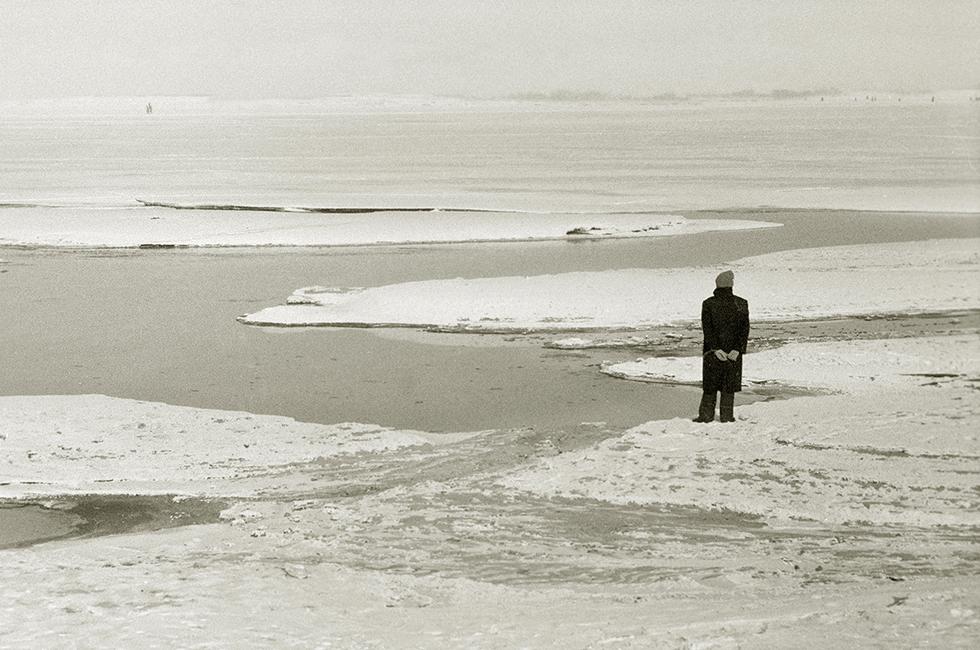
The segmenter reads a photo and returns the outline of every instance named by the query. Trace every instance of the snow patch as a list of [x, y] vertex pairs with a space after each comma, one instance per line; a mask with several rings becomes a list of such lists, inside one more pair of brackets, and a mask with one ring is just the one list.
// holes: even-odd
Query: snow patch
[[576, 337], [570, 337], [550, 342], [547, 346], [552, 348], [570, 350], [591, 348], [594, 343], [593, 339], [587, 339]]
[[[743, 380], [749, 385], [780, 384], [813, 388], [844, 389], [853, 392], [881, 390], [884, 384], [908, 383], [910, 376], [920, 383], [923, 376], [963, 376], [980, 370], [980, 344], [975, 336], [962, 337], [821, 342], [796, 344], [744, 355]], [[654, 357], [602, 366], [602, 372], [615, 377], [642, 381], [701, 385], [701, 357]], [[947, 354], [936, 347], [948, 347], [953, 354]]]
[[[697, 424], [685, 419], [650, 422], [588, 448], [545, 459], [500, 478], [503, 486], [542, 495], [597, 499], [617, 503], [690, 505], [709, 509], [738, 511], [772, 519], [817, 521], [830, 524], [865, 523], [920, 526], [980, 526], [980, 503], [975, 490], [977, 465], [980, 460], [980, 437], [975, 430], [980, 410], [975, 394], [980, 368], [980, 344], [975, 335], [820, 344], [800, 344], [746, 358], [746, 366], [773, 373], [791, 383], [814, 382], [846, 392], [841, 394], [797, 398], [736, 407], [736, 424]], [[692, 415], [696, 407], [696, 395], [692, 395]]]
[[290, 418], [175, 406], [95, 395], [0, 397], [0, 419], [4, 424], [0, 445], [0, 496], [11, 497], [48, 494], [93, 493], [244, 495], [253, 493], [287, 466], [345, 454], [380, 453], [405, 447], [431, 444], [432, 436], [358, 423], [326, 425], [298, 422]]

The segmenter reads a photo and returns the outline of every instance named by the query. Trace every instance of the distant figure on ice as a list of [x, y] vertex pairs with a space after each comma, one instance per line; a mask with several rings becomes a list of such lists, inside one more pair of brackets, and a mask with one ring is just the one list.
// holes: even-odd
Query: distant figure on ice
[[703, 337], [702, 386], [703, 392], [698, 415], [694, 422], [706, 423], [714, 420], [716, 399], [716, 393], [721, 392], [720, 422], [734, 422], [734, 393], [741, 391], [742, 358], [745, 353], [750, 328], [748, 302], [744, 299], [733, 294], [734, 274], [729, 269], [716, 276], [714, 295], [703, 301], [701, 314]]
[[152, 114], [153, 112], [152, 104], [151, 103], [147, 103], [145, 109], [146, 114]]

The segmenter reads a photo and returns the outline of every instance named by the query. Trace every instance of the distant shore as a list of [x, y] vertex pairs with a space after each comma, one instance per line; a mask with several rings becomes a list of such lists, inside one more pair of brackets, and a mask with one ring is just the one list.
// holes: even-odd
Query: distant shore
[[[744, 91], [719, 95], [669, 94], [635, 96], [559, 91], [502, 97], [481, 97], [402, 95], [356, 95], [313, 98], [240, 100], [205, 96], [90, 96], [12, 100], [0, 100], [0, 115], [34, 117], [75, 115], [108, 116], [132, 115], [146, 119], [165, 119], [169, 116], [188, 115], [256, 113], [274, 114], [327, 114], [411, 112], [415, 113], [520, 110], [536, 111], [557, 110], [668, 110], [679, 107], [750, 106], [836, 105], [879, 106], [883, 104], [932, 105], [968, 104], [980, 100], [980, 89], [947, 89], [932, 91], [914, 91], [825, 88], [807, 91], [775, 90], [770, 92]], [[153, 114], [145, 114], [147, 102], [153, 104]]]

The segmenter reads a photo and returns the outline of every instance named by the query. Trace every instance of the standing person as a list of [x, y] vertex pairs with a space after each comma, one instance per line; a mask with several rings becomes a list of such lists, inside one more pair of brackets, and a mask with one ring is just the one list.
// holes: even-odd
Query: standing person
[[750, 328], [748, 302], [744, 299], [733, 294], [734, 274], [729, 269], [716, 276], [714, 295], [703, 301], [701, 314], [703, 337], [702, 385], [703, 392], [698, 415], [694, 422], [706, 423], [714, 420], [716, 397], [717, 392], [721, 393], [720, 422], [734, 422], [734, 393], [741, 391], [742, 358], [745, 353]]

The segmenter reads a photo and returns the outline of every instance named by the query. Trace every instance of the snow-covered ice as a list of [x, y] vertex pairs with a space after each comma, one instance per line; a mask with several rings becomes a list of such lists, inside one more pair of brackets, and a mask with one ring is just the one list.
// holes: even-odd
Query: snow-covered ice
[[[662, 579], [653, 584], [509, 585], [458, 577], [377, 571], [330, 562], [332, 550], [322, 532], [343, 538], [355, 536], [338, 528], [311, 532], [305, 544], [289, 536], [250, 537], [245, 528], [209, 526], [178, 529], [150, 535], [127, 535], [3, 553], [0, 575], [4, 585], [4, 603], [0, 610], [0, 645], [7, 647], [159, 647], [456, 648], [643, 648], [808, 647], [814, 638], [834, 647], [919, 647], [942, 640], [944, 647], [967, 647], [976, 634], [980, 610], [972, 576], [895, 582], [863, 578], [827, 583], [812, 581], [802, 588], [792, 565], [811, 565], [813, 553], [827, 553], [820, 547], [766, 567], [769, 580], [754, 579], [734, 569], [695, 570], [695, 579]], [[783, 542], [767, 545], [777, 553], [796, 554], [797, 548]]]
[[[540, 494], [606, 500], [616, 503], [687, 505], [755, 514], [765, 517], [839, 524], [866, 522], [881, 524], [980, 526], [980, 501], [975, 491], [980, 459], [980, 437], [975, 430], [980, 407], [975, 395], [980, 373], [980, 341], [975, 335], [961, 336], [798, 344], [746, 357], [746, 370], [761, 377], [770, 371], [777, 381], [798, 385], [819, 386], [839, 393], [736, 407], [737, 423], [704, 425], [681, 419], [651, 422], [587, 449], [540, 461], [536, 467], [518, 469], [501, 484]], [[655, 359], [620, 366], [617, 374], [630, 377], [691, 378], [694, 359]]]
[[291, 418], [176, 406], [95, 395], [0, 397], [0, 497], [18, 497], [48, 494], [138, 494], [247, 495], [278, 481], [275, 475], [289, 472], [289, 466], [344, 454], [377, 453], [409, 446], [428, 445], [434, 438], [430, 435], [355, 423], [326, 425], [298, 422]]
[[[636, 214], [556, 213], [428, 211], [410, 212], [375, 212], [363, 214], [326, 214], [303, 212], [271, 212], [240, 210], [197, 210], [154, 207], [127, 208], [120, 206], [112, 209], [93, 207], [64, 207], [0, 210], [0, 245], [68, 247], [135, 247], [148, 244], [186, 246], [328, 246], [390, 244], [545, 240], [671, 236], [723, 230], [737, 230], [777, 227], [778, 223], [731, 219], [693, 219], [656, 213]], [[586, 234], [567, 234], [579, 228]]]
[[[474, 330], [584, 329], [606, 327], [638, 327], [695, 322], [700, 312], [700, 301], [710, 293], [718, 267], [704, 268], [635, 269], [534, 276], [421, 281], [339, 292], [325, 292], [324, 287], [298, 290], [285, 306], [271, 307], [240, 318], [246, 324], [283, 326], [336, 325], [441, 326]], [[744, 258], [727, 265], [736, 271], [736, 292], [749, 300], [753, 320], [783, 320], [896, 312], [909, 313], [980, 308], [980, 239], [953, 239], [801, 249]]]
[[[779, 384], [809, 388], [835, 390], [845, 389], [852, 392], [879, 391], [882, 385], [904, 384], [908, 377], [939, 375], [967, 375], [980, 371], [980, 343], [976, 336], [935, 338], [903, 338], [867, 341], [844, 341], [800, 343], [748, 354], [744, 357], [743, 380], [748, 386]], [[701, 385], [701, 356], [688, 357], [652, 357], [604, 365], [601, 371], [612, 376], [643, 381]], [[957, 353], [951, 356], [938, 354], [937, 346], [951, 346]]]

